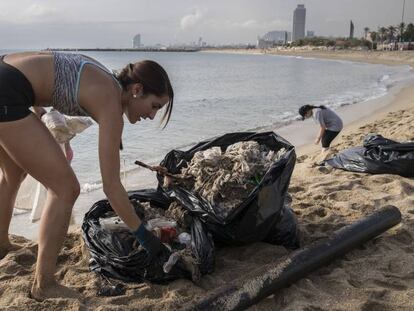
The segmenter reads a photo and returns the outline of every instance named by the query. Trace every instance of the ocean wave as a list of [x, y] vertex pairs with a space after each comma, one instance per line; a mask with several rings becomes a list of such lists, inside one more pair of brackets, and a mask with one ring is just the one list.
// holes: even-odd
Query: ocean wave
[[[341, 94], [333, 95], [332, 97], [319, 102], [315, 102], [314, 105], [324, 105], [334, 110], [335, 110], [341, 107], [357, 104], [361, 104], [365, 102], [379, 98], [387, 94], [388, 92], [388, 88], [385, 88], [384, 85], [377, 84], [372, 86], [372, 89], [364, 92], [359, 91], [351, 92], [345, 94]], [[281, 114], [277, 117], [277, 119], [270, 124], [265, 125], [246, 129], [248, 131], [264, 131], [282, 128], [294, 122], [301, 121], [301, 117], [297, 114], [296, 110], [294, 111], [288, 111]], [[385, 78], [384, 81], [391, 79], [389, 78]]]
[[81, 193], [88, 193], [102, 188], [102, 184], [101, 182], [98, 182], [94, 183], [86, 183], [81, 186]]
[[383, 82], [390, 79], [390, 75], [386, 74], [382, 76], [379, 80], [379, 82]]

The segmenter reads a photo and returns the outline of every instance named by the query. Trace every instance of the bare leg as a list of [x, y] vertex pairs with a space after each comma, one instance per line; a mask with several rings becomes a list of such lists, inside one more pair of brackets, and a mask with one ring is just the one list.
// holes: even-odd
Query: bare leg
[[327, 148], [322, 148], [321, 157], [321, 161], [325, 161], [332, 153], [331, 149], [329, 148], [331, 147], [325, 147]]
[[18, 190], [22, 181], [26, 175], [23, 170], [14, 163], [2, 148], [0, 148], [0, 166], [1, 168], [0, 185], [0, 259], [6, 256], [8, 252], [19, 249], [19, 246], [11, 243], [9, 239], [8, 232]]
[[80, 192], [79, 184], [62, 151], [49, 132], [36, 116], [31, 115], [21, 120], [0, 124], [0, 144], [12, 160], [45, 186], [48, 190], [48, 194], [40, 225], [38, 256], [34, 281], [31, 293], [33, 298], [40, 300], [56, 297], [73, 297], [78, 296], [75, 291], [58, 284], [55, 279], [57, 257], [67, 230], [73, 205]]
[[[70, 195], [65, 201], [62, 195], [59, 195], [49, 190], [47, 196], [46, 205], [41, 218], [39, 236], [38, 258], [36, 267], [35, 278], [32, 289], [32, 297], [40, 301], [46, 298], [59, 297], [63, 296], [68, 297], [76, 297], [76, 294], [57, 284], [55, 277], [57, 257], [67, 231], [74, 201], [70, 199]], [[75, 199], [77, 195], [72, 195], [72, 198]]]

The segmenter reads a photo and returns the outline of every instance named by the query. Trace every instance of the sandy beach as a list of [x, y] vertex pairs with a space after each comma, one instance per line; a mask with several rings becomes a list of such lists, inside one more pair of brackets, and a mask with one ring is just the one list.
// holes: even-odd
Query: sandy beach
[[[307, 144], [316, 135], [317, 127], [309, 123], [309, 138], [297, 144], [298, 158], [289, 189], [293, 199], [292, 207], [298, 219], [304, 245], [325, 237], [329, 237], [332, 232], [386, 205], [393, 205], [399, 208], [402, 214], [401, 224], [328, 265], [310, 274], [301, 280], [255, 305], [248, 310], [414, 310], [414, 179], [385, 174], [375, 175], [348, 172], [326, 167], [312, 166], [319, 154], [319, 147]], [[178, 310], [193, 303], [218, 287], [233, 283], [242, 284], [248, 275], [253, 275], [263, 267], [290, 253], [282, 247], [261, 243], [245, 246], [218, 249], [216, 255], [216, 268], [214, 273], [203, 277], [200, 283], [196, 285], [188, 280], [179, 280], [163, 285], [128, 283], [126, 295], [116, 297], [104, 298], [96, 296], [99, 283], [97, 276], [88, 269], [88, 253], [83, 249], [83, 243], [78, 226], [73, 226], [66, 239], [58, 260], [59, 266], [57, 276], [61, 283], [77, 289], [82, 295], [82, 299], [50, 299], [40, 303], [30, 299], [28, 295], [35, 267], [37, 248], [37, 243], [15, 235], [11, 239], [22, 248], [12, 252], [0, 260], [0, 310]], [[361, 114], [361, 117], [345, 123], [345, 129], [332, 145], [335, 152], [354, 146], [359, 146], [367, 133], [376, 133], [398, 141], [414, 141], [414, 84], [401, 87], [390, 93], [384, 103]], [[276, 51], [265, 51], [270, 54], [337, 59], [396, 65], [414, 65], [414, 52], [388, 52], [296, 51], [284, 52]], [[288, 129], [278, 133], [289, 140], [289, 133], [292, 129]], [[343, 111], [345, 115], [353, 107], [345, 107]]]

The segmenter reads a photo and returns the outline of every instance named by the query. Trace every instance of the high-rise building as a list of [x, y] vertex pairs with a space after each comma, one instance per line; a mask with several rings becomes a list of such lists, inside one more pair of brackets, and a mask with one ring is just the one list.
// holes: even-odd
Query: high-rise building
[[305, 7], [303, 4], [299, 4], [295, 10], [294, 9], [293, 20], [293, 21], [292, 41], [296, 41], [305, 37], [305, 29], [306, 11]]
[[285, 44], [286, 42], [287, 32], [285, 31], [272, 31], [268, 32], [261, 38], [267, 41], [273, 41], [277, 43]]
[[354, 35], [354, 25], [351, 19], [350, 24], [350, 31], [349, 38], [352, 39], [353, 39]]
[[142, 35], [138, 34], [134, 36], [133, 41], [133, 48], [138, 48], [142, 47], [141, 42], [141, 36]]
[[264, 36], [260, 37], [258, 37], [257, 46], [257, 47], [262, 48], [267, 48], [286, 44], [290, 39], [290, 32], [284, 31], [269, 31], [271, 32], [267, 32]]
[[307, 32], [306, 30], [306, 37], [311, 38], [315, 37], [315, 32], [313, 31], [308, 30]]

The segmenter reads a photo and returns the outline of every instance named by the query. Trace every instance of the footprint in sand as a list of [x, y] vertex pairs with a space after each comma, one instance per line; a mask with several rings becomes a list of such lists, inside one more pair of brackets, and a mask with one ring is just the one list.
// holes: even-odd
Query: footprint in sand
[[369, 300], [362, 304], [360, 310], [363, 311], [374, 311], [372, 310], [379, 311], [384, 311], [393, 310], [389, 305], [381, 302], [369, 299]]
[[289, 187], [289, 192], [292, 193], [302, 192], [305, 191], [305, 188], [298, 186], [293, 186]]
[[375, 280], [372, 282], [379, 286], [390, 289], [395, 290], [406, 290], [407, 288], [407, 286], [403, 284], [401, 284], [397, 281], [396, 280], [387, 282], [379, 280]]
[[302, 163], [309, 158], [308, 155], [303, 155], [301, 156], [300, 156], [296, 159], [297, 163]]
[[313, 210], [306, 216], [308, 217], [312, 220], [313, 220], [326, 217], [327, 215], [327, 210], [323, 208], [317, 208]]
[[410, 232], [405, 229], [400, 229], [398, 233], [392, 236], [391, 238], [394, 239], [399, 242], [406, 245], [412, 245], [414, 240], [413, 237]]
[[371, 299], [377, 299], [381, 300], [385, 298], [386, 298], [386, 296], [389, 292], [388, 290], [382, 289], [373, 289], [368, 291], [368, 294]]
[[36, 261], [36, 255], [26, 249], [21, 249], [23, 250], [18, 251], [13, 257], [16, 262], [17, 263], [23, 266], [32, 266]]

